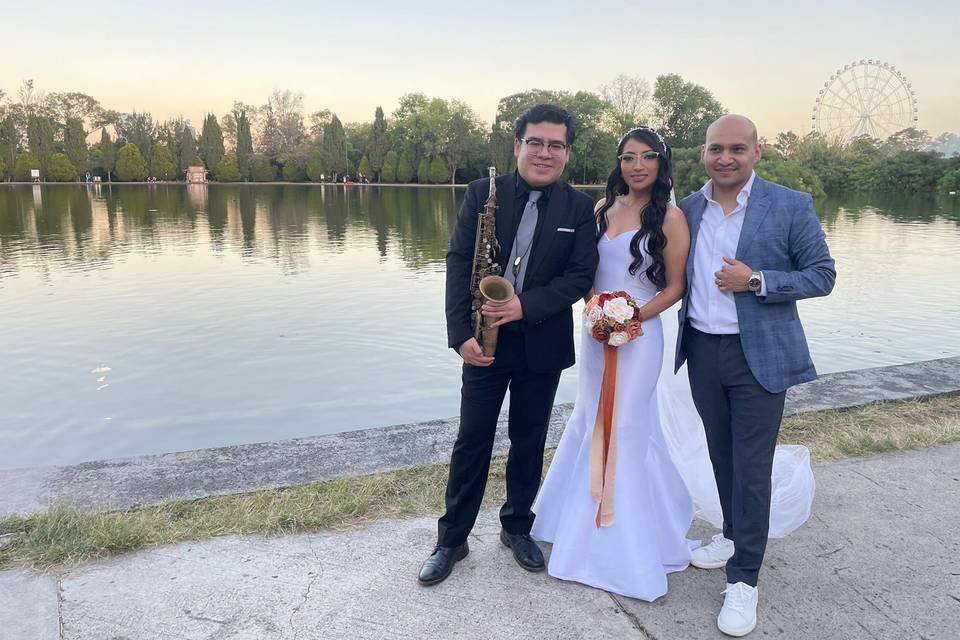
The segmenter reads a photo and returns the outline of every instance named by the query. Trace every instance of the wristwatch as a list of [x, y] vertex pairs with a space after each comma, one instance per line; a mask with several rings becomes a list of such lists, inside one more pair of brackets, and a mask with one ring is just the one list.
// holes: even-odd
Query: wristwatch
[[761, 275], [759, 271], [753, 271], [747, 283], [747, 287], [748, 291], [756, 293], [761, 290], [762, 282]]

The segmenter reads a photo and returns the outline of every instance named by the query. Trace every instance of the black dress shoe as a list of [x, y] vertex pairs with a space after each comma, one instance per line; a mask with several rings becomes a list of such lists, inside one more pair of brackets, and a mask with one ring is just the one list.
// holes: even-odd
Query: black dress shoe
[[500, 535], [500, 539], [503, 544], [512, 550], [516, 562], [523, 568], [532, 572], [542, 571], [545, 567], [545, 563], [544, 558], [540, 549], [528, 534], [512, 534], [502, 529]]
[[455, 547], [436, 546], [433, 553], [423, 564], [418, 576], [419, 583], [425, 586], [431, 586], [439, 583], [446, 579], [452, 571], [455, 564], [467, 556], [469, 552], [468, 545], [465, 541], [462, 545]]

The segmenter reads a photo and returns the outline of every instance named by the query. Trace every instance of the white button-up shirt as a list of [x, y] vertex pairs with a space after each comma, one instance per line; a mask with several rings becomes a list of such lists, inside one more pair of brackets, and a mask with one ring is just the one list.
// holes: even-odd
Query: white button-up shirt
[[735, 258], [747, 206], [756, 175], [754, 171], [737, 196], [737, 205], [729, 214], [725, 214], [721, 205], [713, 199], [713, 184], [711, 179], [700, 189], [707, 201], [700, 224], [695, 248], [693, 277], [689, 285], [691, 289], [687, 317], [693, 327], [702, 332], [714, 334], [739, 334], [739, 328], [737, 312], [733, 292], [721, 292], [715, 283], [715, 273], [724, 267], [723, 256]]

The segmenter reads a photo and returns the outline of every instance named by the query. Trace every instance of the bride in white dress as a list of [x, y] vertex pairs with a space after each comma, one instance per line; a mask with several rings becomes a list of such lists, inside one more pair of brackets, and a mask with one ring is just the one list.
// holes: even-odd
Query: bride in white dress
[[[629, 597], [652, 601], [667, 593], [667, 573], [685, 569], [696, 544], [685, 538], [695, 514], [720, 528], [722, 517], [702, 426], [691, 399], [685, 371], [674, 376], [671, 365], [677, 330], [674, 309], [660, 317], [684, 295], [684, 273], [690, 239], [684, 215], [671, 201], [670, 151], [658, 133], [648, 127], [627, 131], [618, 147], [618, 162], [607, 183], [607, 197], [597, 204], [600, 261], [592, 293], [625, 290], [641, 305], [643, 335], [618, 348], [613, 441], [613, 520], [608, 526], [597, 526], [598, 504], [590, 494], [591, 450], [604, 366], [603, 345], [592, 337], [586, 325], [582, 333], [578, 390], [574, 409], [533, 508], [536, 517], [531, 534], [537, 540], [553, 543], [547, 571], [556, 578], [575, 581]], [[808, 518], [814, 488], [808, 453], [804, 447], [778, 447], [774, 468], [774, 486], [771, 513], [771, 537], [783, 536]]]

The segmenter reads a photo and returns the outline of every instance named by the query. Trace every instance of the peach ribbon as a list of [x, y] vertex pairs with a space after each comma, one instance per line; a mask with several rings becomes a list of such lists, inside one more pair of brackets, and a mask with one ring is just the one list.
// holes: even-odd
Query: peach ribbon
[[614, 516], [614, 479], [616, 463], [616, 442], [615, 431], [616, 415], [615, 396], [617, 372], [618, 349], [604, 343], [604, 365], [597, 414], [593, 430], [590, 457], [590, 492], [592, 499], [598, 503], [598, 507], [595, 522], [598, 528], [612, 526]]

